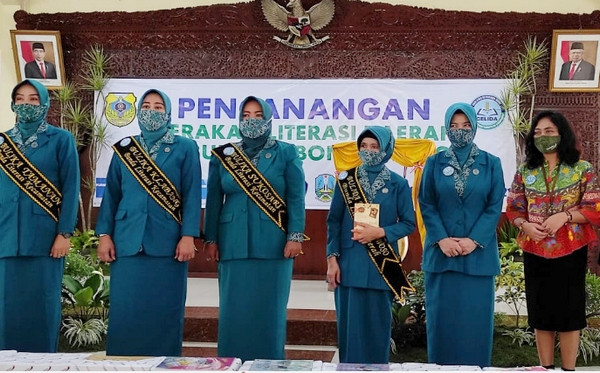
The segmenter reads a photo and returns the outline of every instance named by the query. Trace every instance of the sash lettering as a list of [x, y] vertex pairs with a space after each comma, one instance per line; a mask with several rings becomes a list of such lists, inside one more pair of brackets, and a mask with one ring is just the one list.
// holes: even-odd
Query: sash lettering
[[182, 223], [181, 210], [182, 202], [177, 190], [173, 184], [133, 137], [127, 137], [113, 145], [113, 149], [131, 173], [149, 195], [180, 224]]
[[56, 186], [51, 183], [40, 170], [33, 165], [18, 148], [6, 133], [0, 133], [0, 139], [2, 139], [0, 146], [0, 167], [15, 184], [38, 205], [50, 215], [54, 221], [58, 222], [62, 200], [62, 195]]
[[[233, 144], [229, 143], [212, 150], [212, 154], [216, 156], [221, 162], [224, 168], [227, 170], [242, 189], [251, 199], [284, 233], [287, 233], [287, 227], [288, 215], [285, 201], [279, 195], [266, 179], [254, 166], [246, 156]], [[304, 235], [304, 240], [309, 240], [308, 236]]]
[[[414, 287], [410, 284], [403, 270], [401, 262], [390, 244], [385, 237], [365, 244], [368, 254], [385, 282], [397, 298], [402, 302], [404, 301], [404, 290], [415, 291]], [[358, 181], [357, 169], [355, 168], [348, 171], [346, 177], [342, 179], [338, 178], [338, 184], [351, 217], [354, 218], [354, 203], [369, 203]]]

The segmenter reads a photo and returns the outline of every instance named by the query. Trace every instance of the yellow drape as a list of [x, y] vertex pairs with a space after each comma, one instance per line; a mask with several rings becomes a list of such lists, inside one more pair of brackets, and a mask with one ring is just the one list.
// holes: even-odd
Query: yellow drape
[[[394, 152], [391, 159], [403, 166], [413, 168], [414, 176], [412, 192], [412, 198], [416, 214], [417, 226], [420, 236], [422, 245], [424, 246], [425, 234], [425, 229], [418, 200], [418, 193], [424, 165], [428, 156], [435, 154], [436, 150], [435, 144], [432, 140], [418, 139], [396, 139], [395, 142]], [[334, 164], [337, 172], [350, 169], [356, 167], [361, 164], [358, 154], [355, 140], [333, 145], [332, 149]]]

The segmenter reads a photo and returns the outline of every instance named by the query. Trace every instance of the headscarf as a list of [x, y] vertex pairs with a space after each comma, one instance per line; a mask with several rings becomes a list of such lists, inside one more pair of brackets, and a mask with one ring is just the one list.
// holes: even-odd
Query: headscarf
[[[44, 123], [50, 106], [50, 99], [48, 90], [43, 84], [35, 80], [26, 79], [15, 86], [11, 95], [11, 109], [17, 116], [16, 126], [20, 134], [21, 138], [27, 140], [40, 129], [40, 125]], [[40, 105], [23, 104], [15, 105], [15, 99], [18, 89], [27, 84], [32, 85], [38, 93]]]
[[[150, 155], [152, 159], [155, 159], [159, 149], [163, 142], [172, 143], [173, 137], [171, 130], [171, 103], [169, 97], [163, 92], [156, 89], [150, 89], [144, 93], [138, 103], [138, 109], [137, 114], [138, 122], [141, 132], [141, 144], [145, 151]], [[163, 101], [165, 109], [165, 114], [152, 109], [142, 109], [143, 102], [146, 96], [151, 93], [156, 93], [160, 95]]]
[[[449, 134], [451, 130], [450, 127], [452, 118], [457, 111], [462, 111], [466, 116], [471, 124], [472, 138], [474, 138], [477, 130], [477, 116], [474, 108], [469, 103], [455, 103], [448, 108], [445, 115], [445, 123], [446, 133]], [[450, 138], [451, 144], [451, 148], [456, 156], [458, 161], [461, 166], [464, 165], [473, 147], [473, 140], [468, 141], [466, 145], [462, 147], [457, 147]]]
[[240, 130], [240, 134], [242, 137], [242, 148], [245, 154], [252, 160], [264, 147], [271, 135], [272, 127], [272, 108], [263, 100], [254, 96], [249, 96], [241, 102], [239, 109], [239, 122], [240, 126], [244, 125], [243, 112], [244, 107], [247, 102], [252, 101], [258, 102], [262, 109], [263, 115], [263, 120], [259, 122], [255, 120], [252, 125], [258, 125], [261, 127], [259, 130], [260, 135], [255, 138], [245, 137]]
[[364, 154], [360, 154], [360, 144], [363, 139], [367, 137], [376, 139], [380, 148], [380, 152], [383, 156], [378, 163], [369, 165], [361, 164], [358, 168], [358, 178], [362, 188], [366, 195], [369, 202], [373, 202], [378, 191], [384, 187], [386, 182], [391, 178], [389, 169], [384, 164], [390, 159], [394, 151], [395, 141], [391, 131], [387, 127], [373, 126], [362, 131], [357, 140], [357, 146], [359, 150], [359, 157], [364, 158]]
[[477, 118], [475, 110], [472, 106], [466, 103], [455, 103], [447, 109], [445, 117], [445, 125], [447, 133], [458, 130], [451, 130], [450, 126], [453, 115], [458, 111], [462, 111], [466, 116], [471, 124], [471, 132], [463, 131], [458, 132], [459, 136], [464, 136], [461, 140], [467, 139], [465, 146], [456, 146], [456, 141], [449, 137], [452, 145], [445, 155], [451, 159], [449, 163], [454, 169], [453, 176], [455, 188], [459, 196], [462, 197], [464, 192], [471, 169], [475, 158], [479, 153], [479, 149], [473, 142], [477, 129]]
[[366, 137], [374, 138], [378, 143], [380, 148], [380, 152], [386, 154], [378, 164], [369, 166], [364, 164], [363, 165], [366, 170], [372, 172], [379, 172], [384, 166], [386, 162], [390, 159], [393, 154], [395, 144], [395, 140], [391, 132], [388, 128], [380, 126], [371, 126], [362, 131], [357, 140], [357, 146], [360, 152], [360, 145], [363, 139]]

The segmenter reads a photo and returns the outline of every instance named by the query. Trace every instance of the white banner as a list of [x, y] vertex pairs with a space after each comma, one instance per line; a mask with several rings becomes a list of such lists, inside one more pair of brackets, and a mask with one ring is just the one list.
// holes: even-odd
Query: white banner
[[[107, 121], [110, 145], [124, 137], [140, 133], [135, 114], [138, 98], [148, 89], [155, 88], [165, 92], [172, 101], [172, 121], [175, 134], [195, 139], [200, 147], [203, 183], [205, 189], [211, 148], [240, 140], [238, 128], [238, 105], [245, 97], [252, 95], [265, 99], [273, 108], [273, 137], [279, 140], [295, 144], [302, 160], [306, 177], [306, 209], [328, 209], [335, 181], [331, 145], [339, 142], [354, 141], [365, 127], [376, 125], [389, 127], [396, 138], [432, 139], [441, 150], [449, 145], [444, 126], [444, 112], [454, 102], [467, 102], [474, 106], [478, 114], [479, 126], [475, 141], [479, 147], [501, 158], [505, 177], [505, 186], [509, 188], [515, 171], [515, 147], [511, 130], [499, 99], [500, 93], [507, 83], [502, 80], [351, 80], [344, 79], [324, 80], [253, 80], [111, 79], [103, 92], [107, 110], [103, 119]], [[105, 148], [102, 152], [96, 174], [97, 190], [93, 205], [99, 206], [113, 149]], [[412, 186], [412, 171], [389, 161], [391, 169], [406, 177]]]

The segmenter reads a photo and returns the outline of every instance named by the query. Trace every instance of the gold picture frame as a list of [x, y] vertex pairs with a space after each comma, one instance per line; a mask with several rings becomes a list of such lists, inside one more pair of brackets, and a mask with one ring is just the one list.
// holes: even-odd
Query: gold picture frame
[[596, 29], [588, 30], [553, 30], [550, 65], [549, 88], [550, 92], [591, 92], [600, 91], [600, 65], [600, 30]]
[[49, 89], [59, 89], [65, 85], [65, 81], [64, 62], [60, 35], [60, 31], [26, 30], [10, 30], [13, 53], [17, 75], [17, 78], [19, 82], [25, 79], [34, 79], [45, 85]]

